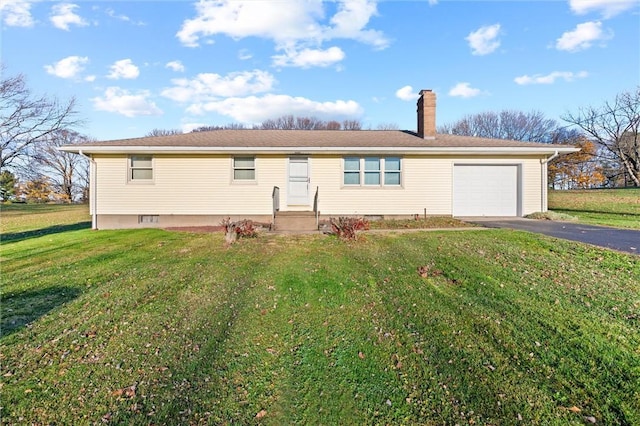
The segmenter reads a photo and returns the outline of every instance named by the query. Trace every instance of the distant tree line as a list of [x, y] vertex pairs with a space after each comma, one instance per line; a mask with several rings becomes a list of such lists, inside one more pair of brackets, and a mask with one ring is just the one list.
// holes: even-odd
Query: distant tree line
[[640, 187], [640, 86], [634, 90], [618, 94], [612, 102], [606, 102], [600, 107], [580, 108], [577, 113], [569, 113], [561, 118], [569, 124], [563, 126], [555, 120], [546, 118], [543, 113], [535, 111], [527, 113], [517, 111], [485, 112], [466, 116], [455, 122], [438, 128], [438, 132], [459, 135], [559, 144], [570, 144], [581, 148], [580, 152], [558, 156], [549, 163], [549, 187], [561, 189], [632, 186]]

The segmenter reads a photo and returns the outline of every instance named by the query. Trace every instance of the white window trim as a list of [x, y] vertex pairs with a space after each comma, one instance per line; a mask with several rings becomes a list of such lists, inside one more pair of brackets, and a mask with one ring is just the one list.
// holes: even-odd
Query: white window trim
[[[258, 158], [254, 155], [236, 155], [231, 157], [230, 162], [231, 176], [231, 183], [236, 184], [257, 184], [258, 170]], [[237, 170], [247, 170], [254, 169], [254, 179], [235, 179], [235, 169], [236, 171], [235, 162], [236, 158], [253, 158], [253, 168], [237, 168]]]
[[[403, 157], [399, 156], [393, 156], [389, 155], [385, 156], [368, 156], [346, 156], [342, 158], [341, 169], [342, 167], [341, 187], [346, 188], [366, 188], [379, 189], [381, 188], [390, 189], [404, 188], [404, 164]], [[380, 160], [380, 170], [371, 171], [370, 172], [380, 173], [380, 184], [365, 184], [365, 175], [367, 171], [365, 169], [365, 158], [376, 158]], [[349, 171], [345, 169], [345, 158], [359, 158], [359, 184], [345, 184], [345, 173], [350, 172], [355, 173], [355, 170]], [[385, 184], [385, 173], [389, 172], [400, 173], [400, 184]], [[386, 158], [398, 158], [400, 161], [400, 170], [386, 170]]]
[[[126, 162], [127, 160], [127, 183], [134, 184], [153, 184], [155, 180], [156, 172], [155, 161], [155, 157], [151, 155], [146, 155], [135, 154], [127, 156]], [[151, 163], [152, 179], [134, 179], [132, 171], [135, 169], [149, 169], [145, 167], [132, 167], [132, 157], [151, 157]]]

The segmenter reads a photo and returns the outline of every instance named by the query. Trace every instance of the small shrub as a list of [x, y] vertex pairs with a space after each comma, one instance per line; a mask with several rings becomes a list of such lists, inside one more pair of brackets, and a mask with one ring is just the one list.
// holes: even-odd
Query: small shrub
[[371, 229], [369, 221], [363, 218], [353, 217], [338, 217], [337, 219], [333, 218], [330, 218], [330, 225], [333, 233], [341, 239], [346, 240], [353, 241], [357, 240], [357, 232]]
[[252, 238], [257, 237], [257, 232], [255, 227], [253, 221], [249, 220], [241, 220], [236, 222], [232, 222], [228, 216], [220, 223], [223, 227], [225, 234], [225, 243], [229, 245], [235, 242], [239, 238]]

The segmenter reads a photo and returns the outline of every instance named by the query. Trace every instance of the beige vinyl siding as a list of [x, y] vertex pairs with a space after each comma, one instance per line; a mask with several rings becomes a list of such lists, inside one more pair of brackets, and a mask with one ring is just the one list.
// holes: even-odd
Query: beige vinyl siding
[[352, 187], [343, 185], [342, 156], [318, 156], [313, 158], [313, 164], [311, 184], [313, 191], [319, 186], [319, 209], [323, 215], [412, 215], [417, 214], [440, 215], [452, 215], [453, 170], [454, 164], [516, 164], [521, 168], [521, 182], [522, 214], [527, 214], [541, 210], [541, 169], [540, 158], [504, 157], [498, 158], [490, 157], [416, 156], [402, 156], [402, 186], [385, 188], [372, 186]]
[[154, 156], [153, 181], [148, 183], [127, 182], [127, 156], [94, 156], [97, 166], [97, 197], [96, 202], [97, 214], [135, 214], [139, 215], [152, 214], [160, 215], [265, 214], [271, 214], [272, 208], [271, 193], [274, 185], [284, 183], [286, 176], [284, 164], [286, 157], [256, 157], [256, 181], [238, 183], [232, 181], [232, 158], [227, 155], [185, 156]]
[[402, 185], [381, 187], [375, 186], [343, 186], [343, 156], [323, 156], [313, 158], [313, 164], [311, 184], [314, 191], [319, 186], [319, 209], [323, 215], [349, 214], [354, 215], [399, 215], [422, 214], [427, 204], [428, 187], [423, 183], [429, 176], [429, 166], [422, 160], [409, 157], [402, 157], [402, 171], [401, 175]]
[[274, 185], [280, 188], [280, 210], [311, 210], [315, 190], [319, 188], [319, 209], [323, 215], [410, 215], [419, 214], [438, 215], [452, 215], [453, 164], [519, 164], [521, 169], [521, 184], [522, 214], [540, 211], [542, 207], [542, 172], [541, 157], [525, 157], [503, 156], [499, 158], [470, 156], [402, 156], [402, 186], [376, 187], [372, 186], [352, 187], [343, 185], [343, 155], [309, 155], [310, 184], [309, 189], [310, 206], [287, 206], [287, 173], [289, 155], [256, 155], [256, 180], [252, 182], [234, 182], [232, 178], [232, 155], [154, 155], [152, 182], [129, 182], [127, 178], [127, 155], [114, 156], [95, 155], [96, 190], [94, 208], [97, 215], [270, 215], [272, 211], [272, 192]]

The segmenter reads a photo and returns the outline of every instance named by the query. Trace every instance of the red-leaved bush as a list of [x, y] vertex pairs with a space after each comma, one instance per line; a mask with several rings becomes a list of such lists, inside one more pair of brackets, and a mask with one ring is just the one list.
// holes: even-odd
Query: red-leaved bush
[[341, 239], [352, 241], [357, 240], [359, 230], [360, 231], [369, 230], [370, 226], [369, 221], [360, 217], [338, 217], [337, 219], [333, 218], [330, 218], [330, 223], [332, 231], [335, 234]]
[[249, 220], [241, 220], [236, 222], [232, 222], [228, 216], [221, 223], [224, 229], [225, 235], [225, 242], [229, 245], [236, 241], [239, 238], [250, 238], [257, 237], [257, 232], [255, 227], [253, 221]]

